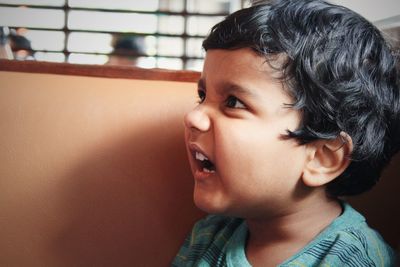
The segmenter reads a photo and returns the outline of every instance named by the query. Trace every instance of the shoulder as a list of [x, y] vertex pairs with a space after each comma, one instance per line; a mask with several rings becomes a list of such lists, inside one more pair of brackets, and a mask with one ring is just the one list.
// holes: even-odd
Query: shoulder
[[346, 204], [345, 207], [345, 212], [326, 229], [308, 246], [298, 256], [293, 262], [297, 261], [303, 263], [321, 265], [326, 264], [329, 266], [395, 266], [395, 254], [391, 248], [386, 243], [378, 232], [369, 227], [363, 216]]
[[344, 229], [320, 241], [306, 251], [305, 254], [313, 258], [317, 261], [321, 261], [325, 263], [334, 264], [342, 266], [394, 266], [395, 256], [392, 250], [384, 241], [378, 233], [369, 228], [361, 227]]
[[234, 218], [216, 215], [210, 215], [195, 224], [191, 232], [185, 240], [178, 254], [174, 259], [173, 266], [192, 266], [199, 262], [204, 261], [208, 262], [210, 267], [215, 265], [210, 262], [218, 259], [218, 257], [224, 257], [226, 252], [224, 250], [227, 242], [238, 227], [242, 224], [243, 220], [241, 219]]

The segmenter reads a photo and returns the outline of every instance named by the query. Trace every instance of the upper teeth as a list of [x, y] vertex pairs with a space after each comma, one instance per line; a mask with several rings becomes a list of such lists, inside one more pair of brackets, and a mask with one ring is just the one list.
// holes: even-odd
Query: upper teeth
[[204, 161], [204, 160], [208, 160], [208, 158], [203, 154], [199, 152], [196, 152], [195, 156], [197, 160]]

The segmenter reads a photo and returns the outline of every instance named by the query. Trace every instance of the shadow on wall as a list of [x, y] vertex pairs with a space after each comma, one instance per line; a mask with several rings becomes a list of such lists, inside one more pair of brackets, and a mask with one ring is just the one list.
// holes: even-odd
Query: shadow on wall
[[51, 245], [52, 250], [66, 266], [167, 266], [174, 256], [192, 225], [194, 217], [199, 217], [200, 213], [195, 211], [192, 202], [192, 180], [185, 156], [183, 138], [174, 131], [149, 126], [145, 129], [141, 128], [126, 134], [126, 138], [101, 146], [89, 152], [86, 158], [63, 179], [63, 194], [59, 197], [64, 204], [66, 222], [62, 230]]
[[391, 246], [399, 251], [400, 249], [400, 211], [399, 207], [400, 197], [400, 154], [397, 154], [384, 171], [380, 180], [374, 188], [370, 191], [355, 197], [352, 197], [348, 199], [350, 203], [366, 217], [368, 224], [378, 231]]

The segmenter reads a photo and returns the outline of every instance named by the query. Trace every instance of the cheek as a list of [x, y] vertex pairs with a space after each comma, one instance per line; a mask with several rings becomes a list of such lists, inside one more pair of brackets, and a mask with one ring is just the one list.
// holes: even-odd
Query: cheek
[[223, 127], [221, 131], [215, 133], [215, 155], [218, 161], [217, 163], [221, 171], [223, 176], [231, 178], [241, 177], [234, 181], [239, 183], [247, 180], [248, 177], [255, 176], [264, 169], [265, 164], [270, 162], [268, 160], [269, 155], [267, 155], [275, 149], [266, 141], [272, 139], [272, 136], [265, 136], [258, 133], [257, 129], [246, 127], [246, 125], [237, 125], [234, 127], [229, 128]]
[[216, 134], [216, 155], [220, 163], [221, 175], [230, 179], [230, 183], [236, 183], [237, 186], [250, 187], [255, 187], [275, 184], [288, 183], [295, 183], [301, 174], [302, 167], [301, 158], [303, 149], [296, 144], [294, 140], [282, 140], [279, 135], [285, 131], [280, 131], [256, 127], [250, 127], [248, 126], [238, 127], [230, 130], [228, 138], [223, 132]]

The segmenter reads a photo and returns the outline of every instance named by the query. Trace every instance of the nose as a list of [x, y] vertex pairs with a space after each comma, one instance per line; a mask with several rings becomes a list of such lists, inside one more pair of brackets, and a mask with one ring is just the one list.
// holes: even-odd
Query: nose
[[209, 115], [205, 111], [203, 106], [199, 105], [191, 111], [187, 113], [184, 117], [184, 122], [185, 126], [188, 130], [204, 132], [208, 131], [211, 125], [211, 123]]

